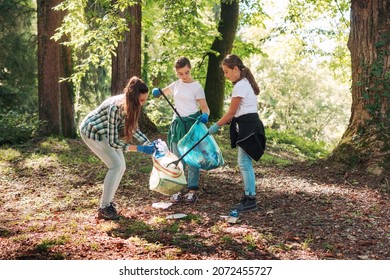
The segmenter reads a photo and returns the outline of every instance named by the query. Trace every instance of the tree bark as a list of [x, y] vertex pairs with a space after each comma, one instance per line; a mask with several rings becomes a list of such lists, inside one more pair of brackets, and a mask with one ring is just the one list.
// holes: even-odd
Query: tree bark
[[123, 12], [121, 13], [121, 17], [125, 18], [129, 23], [129, 31], [125, 32], [123, 41], [119, 42], [116, 52], [116, 56], [113, 55], [112, 60], [112, 75], [111, 92], [113, 96], [122, 92], [128, 81], [132, 76], [136, 76], [140, 77], [141, 73], [141, 19], [142, 21], [141, 7], [140, 3], [137, 4], [133, 5]]
[[[61, 99], [61, 107], [60, 105], [61, 113], [61, 120], [62, 128], [61, 135], [68, 138], [75, 138], [77, 137], [74, 102], [75, 98], [73, 88], [73, 86], [68, 82], [65, 81], [60, 83]], [[70, 48], [61, 45], [61, 62], [62, 66], [60, 68], [60, 77], [70, 77], [72, 70], [72, 57]]]
[[76, 130], [73, 101], [74, 95], [71, 85], [67, 82], [60, 82], [60, 79], [68, 76], [71, 68], [71, 54], [70, 49], [51, 39], [57, 29], [61, 24], [65, 13], [58, 11], [52, 9], [63, 1], [59, 0], [53, 0], [47, 1], [37, 0], [38, 24], [38, 88], [39, 110], [39, 117], [42, 122], [41, 131], [42, 135], [54, 135], [68, 137], [76, 137]]
[[223, 114], [223, 107], [225, 95], [225, 80], [224, 75], [220, 67], [220, 65], [225, 56], [232, 51], [233, 44], [235, 37], [238, 24], [239, 10], [239, 1], [229, 1], [221, 0], [221, 7], [220, 20], [218, 26], [218, 30], [221, 36], [215, 39], [210, 50], [215, 51], [208, 54], [209, 59], [206, 79], [205, 88], [205, 92], [208, 105], [210, 109], [210, 118], [215, 119], [220, 118]]
[[350, 122], [339, 144], [334, 151], [331, 158], [346, 163], [351, 166], [365, 167], [368, 171], [377, 175], [384, 175], [389, 176], [390, 164], [390, 112], [389, 108], [390, 90], [390, 3], [386, 0], [351, 0], [351, 27], [348, 46], [351, 53], [352, 71], [352, 105]]
[[[129, 23], [129, 30], [125, 33], [123, 41], [119, 42], [116, 52], [116, 56], [112, 56], [112, 72], [111, 95], [121, 94], [128, 81], [133, 76], [141, 77], [141, 53], [142, 55], [141, 40], [142, 36], [141, 29], [142, 14], [141, 5], [141, 0], [136, 3], [123, 12], [121, 16], [127, 19]], [[148, 117], [145, 112], [143, 112], [139, 121], [139, 126], [142, 131], [156, 133], [158, 130], [155, 124]], [[116, 0], [113, 1], [115, 4]]]

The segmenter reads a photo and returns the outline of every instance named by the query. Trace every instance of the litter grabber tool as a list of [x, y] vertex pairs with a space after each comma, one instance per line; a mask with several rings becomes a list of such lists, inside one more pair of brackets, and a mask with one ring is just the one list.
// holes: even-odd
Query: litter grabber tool
[[177, 160], [173, 161], [167, 165], [167, 167], [172, 164], [175, 164], [176, 167], [180, 161], [191, 151], [200, 143], [210, 134], [208, 132], [201, 138], [190, 148], [182, 155]]
[[[171, 162], [166, 166], [167, 168], [173, 164], [176, 168], [182, 160], [187, 164], [204, 170], [208, 170], [216, 168], [223, 164], [224, 162], [220, 149], [214, 139], [209, 133], [205, 124], [197, 120], [186, 134], [182, 137], [176, 145], [181, 156], [178, 159]], [[162, 90], [158, 88], [159, 94], [164, 96], [170, 106], [174, 111], [176, 115], [185, 126], [186, 124], [183, 119], [168, 99]]]
[[158, 89], [160, 93], [165, 99], [173, 110], [178, 118], [184, 123], [184, 122], [180, 115], [177, 111], [175, 107], [173, 105], [169, 100], [162, 90], [160, 88]]

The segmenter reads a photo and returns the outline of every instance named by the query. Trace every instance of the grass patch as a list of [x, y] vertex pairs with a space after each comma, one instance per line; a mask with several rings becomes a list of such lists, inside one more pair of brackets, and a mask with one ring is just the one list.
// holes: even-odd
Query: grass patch
[[[270, 129], [266, 129], [267, 144], [265, 152], [259, 162], [264, 165], [274, 165], [283, 166], [291, 164], [297, 161], [311, 160], [311, 161], [323, 158], [329, 155], [331, 151], [327, 148], [325, 143], [321, 142], [322, 143], [315, 142], [296, 135], [292, 132], [286, 131], [279, 131]], [[237, 149], [232, 149], [229, 138], [229, 129], [223, 128], [220, 133], [213, 135], [222, 152], [226, 165], [233, 165], [237, 163]]]
[[282, 251], [287, 252], [285, 251], [289, 251], [293, 249], [293, 245], [291, 245], [283, 243], [279, 243], [274, 245], [273, 245], [268, 248], [269, 251], [275, 253]]
[[0, 148], [0, 160], [2, 161], [6, 161], [11, 162], [20, 159], [22, 155], [20, 151], [16, 150], [16, 149], [5, 146], [2, 148]]
[[290, 131], [281, 131], [269, 129], [266, 129], [267, 143], [273, 150], [282, 151], [296, 157], [310, 160], [314, 160], [323, 158], [329, 155], [331, 151], [326, 147], [326, 143], [322, 142], [318, 142], [312, 141], [296, 135]]
[[197, 224], [201, 223], [203, 219], [201, 215], [199, 215], [190, 213], [183, 219], [186, 220], [190, 220], [191, 222], [192, 223]]
[[134, 234], [139, 235], [151, 230], [151, 227], [147, 224], [141, 221], [132, 221], [132, 223], [128, 225], [126, 229], [126, 233], [130, 235]]
[[252, 250], [256, 249], [257, 245], [257, 238], [251, 234], [247, 234], [249, 235], [244, 236], [243, 240], [247, 243], [247, 247], [248, 251], [252, 251]]
[[227, 244], [231, 245], [232, 244], [234, 243], [234, 239], [229, 235], [223, 235], [221, 238], [221, 242]]
[[262, 156], [261, 161], [261, 163], [265, 165], [274, 165], [283, 166], [288, 165], [293, 163], [293, 161], [279, 156], [268, 153], [266, 153]]
[[35, 248], [38, 252], [43, 252], [48, 251], [51, 247], [59, 245], [63, 245], [68, 242], [69, 242], [70, 238], [66, 235], [63, 235], [58, 238], [53, 238], [40, 240], [42, 241], [36, 245]]
[[172, 234], [179, 232], [180, 230], [180, 224], [175, 222], [176, 223], [173, 223], [165, 227], [164, 231], [168, 232], [169, 233], [174, 233]]

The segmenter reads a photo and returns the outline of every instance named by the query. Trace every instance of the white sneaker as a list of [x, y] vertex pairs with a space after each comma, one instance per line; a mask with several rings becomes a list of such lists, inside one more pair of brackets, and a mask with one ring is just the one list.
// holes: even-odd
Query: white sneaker
[[184, 199], [186, 203], [195, 203], [197, 201], [198, 197], [197, 191], [190, 191], [184, 195]]
[[183, 200], [183, 196], [181, 192], [179, 192], [174, 194], [170, 197], [170, 201], [175, 204], [175, 203], [179, 203]]

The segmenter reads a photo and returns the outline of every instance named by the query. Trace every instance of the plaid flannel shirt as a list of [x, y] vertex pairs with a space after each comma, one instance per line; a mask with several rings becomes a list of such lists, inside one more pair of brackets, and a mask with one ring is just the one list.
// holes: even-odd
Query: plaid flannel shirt
[[[121, 149], [125, 151], [128, 151], [129, 144], [123, 142], [119, 137], [119, 131], [124, 128], [125, 122], [125, 113], [119, 103], [125, 98], [123, 93], [109, 98], [102, 103], [99, 107], [87, 115], [80, 126], [80, 131], [89, 138], [97, 141], [101, 141], [103, 136], [106, 136], [110, 146], [115, 149]], [[144, 145], [150, 143], [147, 137], [138, 129], [133, 133], [137, 141]]]

